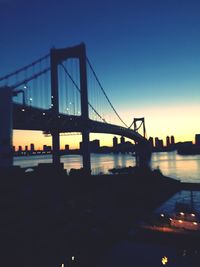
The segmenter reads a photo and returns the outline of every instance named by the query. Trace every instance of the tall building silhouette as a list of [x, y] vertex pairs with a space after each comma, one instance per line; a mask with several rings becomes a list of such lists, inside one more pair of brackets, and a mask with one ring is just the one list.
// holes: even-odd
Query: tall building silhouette
[[151, 146], [152, 149], [154, 146], [154, 142], [153, 137], [149, 137], [149, 142]]
[[200, 134], [195, 134], [195, 143], [196, 145], [200, 145]]
[[174, 145], [175, 143], [175, 139], [173, 135], [171, 137], [171, 145]]
[[157, 136], [155, 139], [155, 147], [160, 149], [163, 148], [163, 140], [160, 140]]
[[116, 147], [118, 143], [118, 140], [116, 136], [114, 137], [113, 138], [113, 147]]
[[33, 151], [35, 150], [34, 145], [32, 142], [30, 145], [30, 150]]
[[125, 143], [125, 139], [122, 135], [120, 138], [120, 143], [123, 144]]
[[166, 138], [166, 147], [169, 147], [170, 145], [170, 137], [168, 135]]
[[65, 150], [69, 151], [67, 150], [69, 150], [69, 145], [67, 143], [65, 146]]

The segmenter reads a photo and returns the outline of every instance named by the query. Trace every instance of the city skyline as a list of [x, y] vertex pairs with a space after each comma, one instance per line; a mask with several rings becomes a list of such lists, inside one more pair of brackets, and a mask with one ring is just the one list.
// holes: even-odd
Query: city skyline
[[[198, 145], [200, 144], [200, 134], [195, 133], [194, 140], [195, 141], [187, 140], [181, 142], [176, 140], [176, 137], [172, 135], [171, 136], [167, 135], [164, 139], [160, 139], [159, 137], [150, 137], [148, 138], [152, 147], [156, 148], [157, 147], [168, 147], [175, 144], [182, 143], [190, 143]], [[24, 145], [20, 144], [16, 146], [17, 145], [13, 145], [14, 151], [18, 151], [23, 150], [21, 151], [41, 150], [52, 149], [52, 145], [46, 142], [39, 146], [37, 144], [27, 141], [29, 142]], [[105, 145], [105, 143], [102, 143], [100, 139], [96, 139], [94, 138], [89, 142], [91, 143], [95, 141], [99, 141], [99, 147], [107, 146], [108, 147], [115, 147], [115, 145], [122, 144], [127, 142], [132, 144], [135, 145], [135, 143], [131, 140], [122, 136], [116, 135], [109, 135], [113, 137], [112, 138], [111, 142], [109, 145]], [[82, 142], [81, 140], [76, 147], [71, 146], [67, 143], [66, 143], [59, 148], [62, 150], [73, 150], [80, 149], [80, 145]]]
[[[198, 12], [200, 5], [197, 1], [170, 1], [166, 2], [156, 1], [116, 1], [103, 1], [99, 2], [87, 0], [84, 4], [80, 1], [50, 1], [26, 1], [22, 0], [14, 1], [13, 0], [0, 2], [2, 42], [0, 54], [2, 63], [0, 67], [0, 77], [30, 62], [47, 53], [53, 46], [57, 48], [70, 46], [85, 41], [87, 53], [95, 68], [101, 80], [110, 99], [126, 123], [130, 125], [134, 117], [144, 117], [148, 136], [157, 136], [162, 139], [167, 135], [174, 135], [177, 141], [185, 141], [190, 140], [194, 142], [195, 133], [199, 131], [200, 119], [198, 115], [200, 111], [200, 95], [199, 91], [200, 83], [199, 73], [200, 69], [200, 54], [199, 50], [200, 38], [198, 34], [200, 27], [200, 20]], [[24, 146], [28, 138], [39, 146], [44, 143], [51, 144], [51, 138], [45, 137], [48, 142], [44, 142], [42, 135], [35, 132], [14, 131], [14, 145], [24, 142]], [[69, 142], [73, 148], [81, 141], [81, 136], [75, 137], [61, 137], [61, 145]], [[106, 135], [91, 135], [91, 139], [100, 139], [103, 144], [108, 145], [112, 143], [112, 136]], [[65, 10], [70, 10], [66, 17]], [[11, 23], [10, 16], [15, 23]]]

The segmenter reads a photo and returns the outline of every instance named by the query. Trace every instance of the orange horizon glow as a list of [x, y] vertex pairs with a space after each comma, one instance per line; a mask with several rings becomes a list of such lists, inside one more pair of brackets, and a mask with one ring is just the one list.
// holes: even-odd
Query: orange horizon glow
[[[174, 106], [170, 106], [161, 107], [157, 106], [155, 107], [135, 108], [134, 111], [134, 117], [144, 117], [147, 134], [147, 138], [151, 137], [155, 138], [156, 137], [163, 140], [166, 145], [166, 136], [175, 136], [175, 142], [191, 141], [194, 143], [195, 138], [195, 134], [200, 133], [200, 129], [197, 128], [200, 124], [200, 106], [196, 105], [190, 106]], [[28, 131], [14, 130], [13, 137], [13, 144], [16, 148], [20, 145], [24, 148], [27, 144], [30, 148], [30, 143], [34, 143], [36, 149], [42, 149], [44, 145], [52, 145], [52, 140], [51, 136], [45, 138], [41, 131]], [[60, 147], [64, 150], [65, 144], [69, 145], [70, 149], [75, 149], [79, 148], [79, 143], [82, 139], [82, 135], [74, 135], [70, 136], [60, 136]], [[100, 146], [112, 146], [112, 140], [115, 135], [107, 134], [98, 134], [90, 133], [90, 140], [99, 139], [100, 141]], [[129, 109], [120, 112], [122, 118], [126, 118], [127, 124], [129, 125], [133, 122], [133, 117], [129, 115], [133, 113], [133, 111]], [[112, 124], [118, 124], [116, 120], [112, 120]], [[140, 135], [143, 133], [139, 131]], [[120, 138], [118, 135], [118, 139]], [[130, 141], [132, 140], [126, 139]]]

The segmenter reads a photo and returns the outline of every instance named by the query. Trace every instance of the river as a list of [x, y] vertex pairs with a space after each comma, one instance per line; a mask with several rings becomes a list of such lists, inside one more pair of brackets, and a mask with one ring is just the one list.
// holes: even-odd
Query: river
[[[178, 155], [175, 150], [172, 152], [166, 152], [152, 153], [151, 165], [152, 169], [159, 168], [164, 175], [186, 182], [199, 183], [200, 181], [200, 155], [194, 155], [186, 156]], [[97, 174], [101, 172], [104, 173], [109, 173], [109, 169], [113, 168], [122, 167], [135, 166], [135, 158], [130, 154], [91, 154], [91, 159], [92, 173]], [[41, 155], [37, 156], [14, 157], [14, 165], [18, 165], [24, 168], [36, 166], [40, 163], [48, 163], [52, 162], [52, 155]], [[82, 167], [82, 157], [79, 155], [65, 155], [61, 157], [61, 160], [64, 164], [64, 168], [68, 171], [73, 168], [77, 169]]]

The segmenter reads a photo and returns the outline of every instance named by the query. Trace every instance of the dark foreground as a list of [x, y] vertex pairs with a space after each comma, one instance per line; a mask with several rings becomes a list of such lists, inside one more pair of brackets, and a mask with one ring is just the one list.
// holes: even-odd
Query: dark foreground
[[[0, 230], [1, 236], [1, 261], [0, 266], [40, 267], [93, 266], [106, 266], [106, 260], [113, 248], [125, 240], [134, 244], [148, 243], [155, 238], [147, 236], [140, 237], [128, 234], [138, 219], [146, 216], [180, 189], [180, 183], [172, 179], [163, 176], [158, 171], [140, 170], [136, 169], [134, 173], [129, 175], [123, 174], [110, 176], [106, 175], [100, 176], [86, 176], [82, 173], [77, 173], [68, 177], [62, 169], [56, 169], [51, 166], [41, 166], [33, 172], [25, 173], [20, 169], [15, 169], [5, 173], [1, 172], [1, 185], [0, 190], [1, 202], [1, 226]], [[139, 266], [147, 266], [141, 260]], [[156, 245], [159, 245], [159, 238]], [[121, 253], [124, 253], [122, 248]]]

